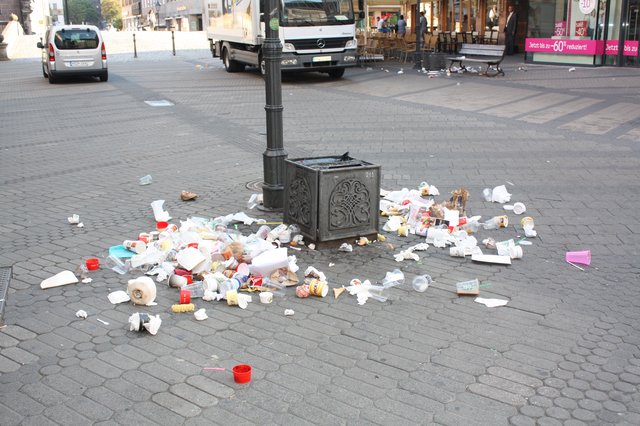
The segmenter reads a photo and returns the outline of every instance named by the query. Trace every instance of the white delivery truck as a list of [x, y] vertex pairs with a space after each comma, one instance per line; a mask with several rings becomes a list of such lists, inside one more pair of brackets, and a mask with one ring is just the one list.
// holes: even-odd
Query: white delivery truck
[[[282, 48], [281, 71], [313, 71], [326, 72], [333, 78], [340, 78], [344, 74], [345, 68], [355, 66], [357, 45], [355, 35], [355, 24], [353, 6], [353, 0], [280, 0], [280, 12], [279, 35]], [[204, 0], [204, 15], [203, 19], [213, 56], [221, 58], [227, 72], [243, 71], [246, 65], [259, 67], [261, 73], [265, 74], [265, 64], [261, 54], [265, 36], [263, 14], [267, 15], [265, 0]]]

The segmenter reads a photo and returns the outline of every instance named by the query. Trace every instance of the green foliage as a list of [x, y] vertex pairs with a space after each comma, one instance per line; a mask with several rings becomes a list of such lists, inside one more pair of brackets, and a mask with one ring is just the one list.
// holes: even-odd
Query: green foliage
[[120, 17], [118, 17], [113, 20], [112, 24], [116, 29], [121, 30], [123, 29], [123, 25], [122, 18]]
[[115, 20], [121, 17], [122, 13], [121, 5], [119, 0], [102, 0], [101, 6], [102, 8], [102, 15], [106, 21], [115, 25]]
[[89, 0], [67, 0], [69, 15], [69, 23], [79, 24], [83, 23], [97, 25], [101, 18], [100, 10]]

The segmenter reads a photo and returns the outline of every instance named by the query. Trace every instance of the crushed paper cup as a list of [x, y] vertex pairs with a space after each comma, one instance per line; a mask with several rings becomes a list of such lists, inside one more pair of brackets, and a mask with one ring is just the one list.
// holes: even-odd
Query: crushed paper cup
[[86, 311], [82, 310], [78, 310], [75, 315], [77, 316], [75, 317], [86, 319], [88, 315]]
[[73, 216], [67, 218], [68, 222], [71, 224], [78, 224], [80, 223], [80, 219], [79, 215], [75, 214], [71, 215]]
[[205, 320], [209, 317], [208, 316], [206, 313], [206, 310], [203, 308], [194, 312], [194, 316], [196, 320], [200, 321]]
[[198, 199], [198, 194], [194, 193], [195, 192], [186, 191], [182, 190], [184, 191], [181, 191], [180, 197], [182, 201], [191, 201], [196, 199], [197, 197]]

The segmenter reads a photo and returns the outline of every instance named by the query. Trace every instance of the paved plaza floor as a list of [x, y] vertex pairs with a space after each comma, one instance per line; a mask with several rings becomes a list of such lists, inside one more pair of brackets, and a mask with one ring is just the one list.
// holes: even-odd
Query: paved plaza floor
[[[171, 314], [169, 307], [178, 301], [175, 289], [158, 284], [157, 306], [112, 305], [106, 298], [110, 291], [124, 289], [128, 278], [105, 268], [91, 273], [92, 282], [42, 290], [39, 282], [65, 269], [73, 270], [88, 257], [105, 258], [108, 248], [156, 226], [149, 203], [160, 198], [176, 222], [194, 216], [212, 218], [242, 211], [271, 222], [282, 221], [282, 214], [247, 210], [247, 201], [262, 178], [262, 155], [266, 147], [264, 81], [254, 69], [230, 75], [204, 48], [170, 55], [146, 53], [136, 60], [126, 53], [114, 54], [108, 83], [79, 78], [50, 86], [34, 57], [0, 63], [0, 266], [11, 272], [0, 334], [0, 417], [2, 425], [91, 424], [322, 424], [565, 425], [640, 424], [640, 308], [639, 287], [640, 68], [589, 68], [525, 64], [519, 56], [505, 60], [505, 77], [488, 78], [470, 73], [429, 77], [406, 64], [391, 61], [350, 69], [340, 81], [321, 74], [284, 75], [282, 85], [284, 146], [290, 158], [348, 153], [381, 166], [382, 189], [416, 188], [425, 181], [439, 188], [443, 201], [459, 186], [469, 190], [468, 213], [486, 218], [506, 213], [500, 204], [483, 201], [482, 189], [504, 184], [534, 219], [538, 236], [510, 266], [488, 265], [449, 256], [448, 250], [431, 246], [416, 260], [394, 261], [394, 254], [425, 239], [382, 232], [388, 239], [345, 253], [332, 249], [293, 251], [302, 271], [312, 265], [326, 274], [331, 288], [345, 286], [355, 277], [380, 282], [387, 272], [400, 267], [408, 282], [387, 291], [389, 300], [358, 305], [354, 296], [298, 299], [291, 288], [269, 306], [254, 301], [244, 310], [218, 302], [196, 302], [210, 317], [198, 323], [191, 314]], [[509, 300], [505, 307], [489, 308], [456, 295], [456, 282], [479, 278], [482, 297]], [[162, 324], [156, 336], [129, 331], [127, 317], [138, 311], [161, 315]], [[499, 241], [521, 235], [520, 217], [507, 212], [511, 223], [506, 229], [477, 232], [478, 241], [491, 236]], [[202, 370], [209, 367], [229, 368], [242, 362], [254, 366], [250, 384], [235, 384], [229, 372]], [[564, 262], [565, 251], [592, 250], [592, 263], [581, 270]], [[435, 279], [427, 291], [419, 294], [409, 285], [414, 276], [427, 273]], [[183, 203], [178, 196], [183, 189], [199, 194], [197, 201]], [[81, 215], [83, 229], [67, 223], [71, 214]], [[173, 106], [151, 107], [144, 101], [169, 100]], [[152, 175], [153, 184], [140, 186], [139, 177]], [[89, 314], [86, 320], [74, 316], [80, 308]], [[256, 225], [239, 229], [255, 233]]]

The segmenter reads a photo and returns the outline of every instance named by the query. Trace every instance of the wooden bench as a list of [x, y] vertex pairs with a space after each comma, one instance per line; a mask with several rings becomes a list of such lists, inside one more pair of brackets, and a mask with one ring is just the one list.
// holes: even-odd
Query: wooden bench
[[[462, 62], [469, 63], [467, 62], [486, 63], [487, 67], [485, 74], [486, 76], [493, 77], [499, 74], [505, 75], [504, 72], [500, 66], [500, 64], [504, 58], [505, 50], [505, 45], [495, 45], [469, 44], [464, 43], [460, 49], [457, 57], [449, 57], [450, 63], [449, 70], [450, 72], [455, 62], [459, 63], [461, 69], [466, 70], [466, 66]], [[496, 72], [490, 74], [488, 69], [495, 68]]]

